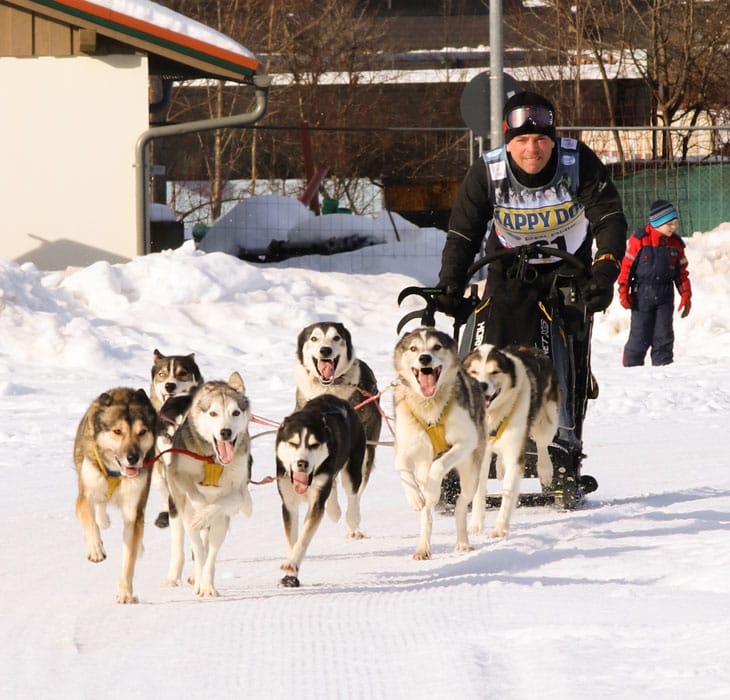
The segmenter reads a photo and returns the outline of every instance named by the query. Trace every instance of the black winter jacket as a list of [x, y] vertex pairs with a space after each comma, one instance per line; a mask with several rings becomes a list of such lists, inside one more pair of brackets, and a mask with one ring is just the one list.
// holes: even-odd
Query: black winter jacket
[[[466, 273], [478, 252], [493, 214], [493, 205], [489, 197], [490, 189], [485, 161], [481, 158], [468, 169], [451, 212], [446, 243], [443, 250], [439, 286], [444, 288], [453, 284], [463, 289], [467, 282]], [[579, 168], [578, 202], [584, 206], [586, 219], [589, 223], [589, 236], [576, 254], [590, 265], [593, 239], [597, 245], [596, 257], [609, 253], [620, 263], [625, 253], [627, 225], [619, 195], [605, 167], [593, 151], [582, 142], [578, 142]], [[557, 148], [555, 148], [550, 161], [540, 174], [530, 175], [521, 170], [510, 157], [510, 167], [522, 184], [534, 188], [543, 186], [550, 182], [557, 167]], [[493, 230], [486, 242], [485, 251], [488, 255], [502, 247]]]

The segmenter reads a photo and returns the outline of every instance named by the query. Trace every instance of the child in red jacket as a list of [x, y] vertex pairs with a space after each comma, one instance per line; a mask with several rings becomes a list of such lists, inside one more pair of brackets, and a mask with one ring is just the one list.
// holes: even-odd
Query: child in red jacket
[[684, 251], [685, 244], [678, 234], [678, 212], [670, 202], [663, 200], [656, 200], [649, 209], [649, 224], [643, 229], [637, 230], [629, 239], [618, 279], [619, 298], [623, 307], [631, 310], [631, 323], [629, 337], [624, 349], [623, 366], [643, 365], [647, 351], [651, 346], [651, 361], [654, 366], [670, 364], [673, 360], [673, 346], [674, 342], [673, 321], [674, 289], [675, 285], [681, 297], [678, 309], [683, 319], [689, 314], [691, 307], [691, 289], [688, 270], [688, 263]]

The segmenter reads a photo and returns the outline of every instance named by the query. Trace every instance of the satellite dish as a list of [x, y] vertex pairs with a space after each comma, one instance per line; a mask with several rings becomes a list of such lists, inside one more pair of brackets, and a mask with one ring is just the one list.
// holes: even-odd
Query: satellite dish
[[[491, 134], [490, 113], [490, 73], [486, 71], [474, 77], [464, 88], [462, 92], [460, 105], [462, 117], [466, 125], [478, 136], [489, 138]], [[509, 74], [503, 73], [503, 93], [502, 106], [514, 92], [522, 91], [521, 85]]]

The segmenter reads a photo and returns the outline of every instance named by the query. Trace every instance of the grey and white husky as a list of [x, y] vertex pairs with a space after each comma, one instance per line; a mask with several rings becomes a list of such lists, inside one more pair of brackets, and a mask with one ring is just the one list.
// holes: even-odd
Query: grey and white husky
[[251, 457], [249, 427], [251, 412], [242, 377], [235, 371], [227, 382], [219, 381], [206, 382], [195, 390], [187, 416], [173, 438], [172, 455], [167, 469], [168, 485], [178, 515], [170, 520], [172, 541], [169, 571], [164, 585], [180, 586], [184, 557], [184, 535], [188, 534], [193, 552], [194, 566], [193, 582], [195, 596], [212, 597], [219, 595], [213, 583], [216, 558], [227, 533], [231, 517], [240, 511], [249, 517], [252, 511], [252, 502], [248, 488], [251, 470]]
[[458, 360], [456, 342], [448, 335], [431, 327], [422, 327], [402, 336], [395, 347], [394, 362], [398, 383], [395, 389], [395, 462], [408, 502], [414, 510], [420, 511], [420, 539], [413, 556], [417, 560], [430, 559], [433, 514], [440, 497], [442, 479], [452, 468], [459, 474], [461, 491], [455, 503], [456, 551], [470, 550], [467, 527], [467, 512], [482, 477], [485, 447], [484, 398], [479, 384], [468, 375]]

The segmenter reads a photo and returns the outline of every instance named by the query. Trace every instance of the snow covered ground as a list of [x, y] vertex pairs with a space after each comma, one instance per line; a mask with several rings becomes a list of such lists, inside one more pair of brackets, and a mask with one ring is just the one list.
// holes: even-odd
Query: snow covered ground
[[[566, 513], [544, 508], [519, 508], [508, 539], [474, 538], [472, 553], [454, 553], [453, 518], [436, 517], [432, 561], [413, 561], [419, 517], [409, 509], [393, 466], [392, 447], [378, 447], [377, 468], [363, 499], [364, 541], [345, 540], [345, 524], [324, 520], [302, 565], [300, 590], [277, 588], [285, 546], [275, 486], [253, 486], [254, 515], [234, 518], [217, 567], [218, 600], [196, 600], [189, 588], [160, 588], [168, 563], [169, 532], [153, 527], [160, 499], [151, 493], [143, 555], [134, 583], [141, 604], [124, 607], [113, 602], [120, 568], [120, 520], [115, 510], [105, 538], [108, 560], [97, 566], [86, 561], [81, 529], [74, 515], [76, 486], [71, 447], [77, 424], [91, 399], [113, 386], [148, 387], [153, 349], [169, 354], [195, 352], [206, 379], [221, 379], [238, 369], [245, 379], [255, 415], [278, 421], [293, 409], [295, 339], [302, 326], [317, 320], [342, 320], [351, 330], [360, 356], [373, 366], [382, 387], [393, 379], [391, 357], [397, 321], [411, 307], [397, 308], [396, 297], [403, 286], [435, 282], [442, 232], [412, 232], [397, 242], [321, 259], [256, 266], [219, 252], [204, 254], [187, 246], [115, 265], [100, 263], [81, 269], [50, 273], [0, 259], [0, 470], [4, 494], [0, 526], [5, 538], [0, 576], [0, 695], [4, 698], [177, 698], [181, 697], [314, 698], [440, 698], [567, 699], [726, 698], [730, 687], [730, 473], [726, 439], [730, 422], [730, 224], [687, 240], [694, 306], [688, 319], [675, 318], [675, 364], [622, 369], [620, 359], [630, 316], [616, 303], [596, 320], [593, 363], [602, 394], [590, 407], [585, 429], [586, 471], [601, 484], [582, 509]], [[274, 474], [273, 436], [254, 438], [254, 479]]]

